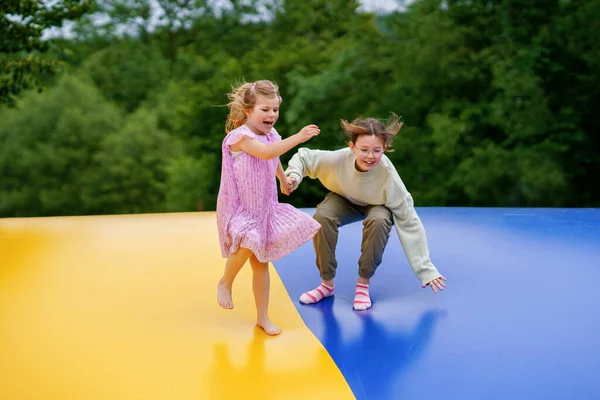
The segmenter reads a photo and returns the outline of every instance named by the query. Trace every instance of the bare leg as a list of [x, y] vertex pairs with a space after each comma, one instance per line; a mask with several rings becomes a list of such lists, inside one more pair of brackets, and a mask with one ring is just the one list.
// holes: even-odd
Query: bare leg
[[270, 286], [270, 279], [268, 263], [262, 263], [253, 254], [249, 257], [253, 272], [253, 289], [257, 313], [257, 325], [263, 329], [268, 335], [277, 335], [281, 332], [280, 329], [271, 322], [268, 316], [268, 309]]
[[232, 292], [232, 286], [235, 278], [249, 257], [252, 253], [249, 249], [241, 248], [234, 253], [230, 254], [227, 260], [224, 273], [217, 286], [217, 300], [220, 306], [226, 309], [233, 309]]

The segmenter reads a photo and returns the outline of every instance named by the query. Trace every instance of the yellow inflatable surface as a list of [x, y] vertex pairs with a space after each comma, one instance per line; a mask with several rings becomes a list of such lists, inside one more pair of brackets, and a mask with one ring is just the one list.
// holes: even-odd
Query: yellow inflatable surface
[[224, 310], [216, 303], [216, 284], [222, 273], [225, 261], [220, 254], [214, 213], [186, 213], [108, 216], [0, 219], [0, 398], [9, 400], [32, 399], [117, 400], [140, 399], [304, 399], [316, 394], [320, 398], [351, 399], [355, 397], [330, 356], [304, 324], [272, 265], [270, 314], [272, 321], [282, 329], [281, 336], [269, 337], [255, 326], [255, 311], [251, 285], [251, 270], [248, 264], [240, 273], [234, 286], [234, 310]]

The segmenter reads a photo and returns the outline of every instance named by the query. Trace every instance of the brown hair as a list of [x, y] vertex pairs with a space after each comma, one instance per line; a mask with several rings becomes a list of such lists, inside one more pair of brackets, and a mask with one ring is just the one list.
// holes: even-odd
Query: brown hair
[[393, 139], [400, 130], [403, 124], [398, 116], [392, 112], [390, 118], [384, 123], [374, 118], [356, 119], [350, 123], [345, 120], [340, 121], [346, 135], [352, 143], [356, 144], [357, 139], [361, 136], [366, 135], [374, 135], [380, 138], [386, 147], [386, 151], [391, 151], [393, 150], [388, 150]]
[[247, 117], [244, 111], [252, 109], [256, 103], [257, 96], [263, 96], [269, 98], [278, 97], [281, 104], [282, 101], [277, 84], [268, 80], [261, 80], [250, 83], [244, 82], [232, 87], [232, 92], [228, 94], [229, 101], [227, 105], [230, 111], [226, 123], [226, 132], [228, 133], [234, 129], [238, 128], [246, 122]]

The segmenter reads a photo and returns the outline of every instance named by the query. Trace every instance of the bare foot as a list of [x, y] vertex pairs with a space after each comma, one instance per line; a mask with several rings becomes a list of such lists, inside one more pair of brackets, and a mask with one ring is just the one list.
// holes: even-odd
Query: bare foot
[[232, 294], [232, 288], [221, 281], [217, 285], [217, 300], [220, 306], [226, 309], [233, 309]]
[[258, 326], [264, 330], [267, 335], [273, 336], [277, 335], [281, 333], [281, 330], [271, 322], [269, 318], [264, 318], [264, 319], [257, 321], [257, 326]]

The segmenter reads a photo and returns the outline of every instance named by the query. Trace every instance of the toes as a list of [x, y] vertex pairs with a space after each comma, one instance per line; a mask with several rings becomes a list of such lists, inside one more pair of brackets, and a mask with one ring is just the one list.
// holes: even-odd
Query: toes
[[264, 329], [265, 331], [268, 335], [273, 336], [277, 335], [281, 332], [278, 328], [274, 327], [272, 327], [268, 329]]
[[303, 294], [300, 298], [300, 302], [302, 302], [304, 304], [308, 304], [315, 303], [307, 296], [306, 296]]
[[370, 308], [371, 308], [372, 304], [368, 303], [354, 303], [353, 306], [354, 310], [359, 311], [364, 311]]
[[228, 309], [233, 309], [233, 305], [232, 301], [227, 299], [223, 299], [219, 297], [217, 300], [219, 305], [223, 308]]
[[225, 288], [219, 286], [217, 292], [217, 301], [220, 306], [225, 309], [233, 309], [233, 302], [231, 296], [231, 292]]
[[261, 328], [267, 335], [271, 336], [275, 336], [281, 333], [281, 330], [277, 327], [271, 323], [267, 324], [263, 324], [257, 323], [257, 326]]

